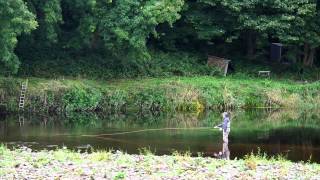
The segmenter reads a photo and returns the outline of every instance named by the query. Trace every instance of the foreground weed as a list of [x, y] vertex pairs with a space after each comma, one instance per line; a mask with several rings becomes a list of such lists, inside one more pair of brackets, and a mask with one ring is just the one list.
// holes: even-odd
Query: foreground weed
[[15, 166], [14, 157], [13, 153], [5, 149], [2, 149], [0, 153], [0, 167], [13, 167]]
[[75, 162], [79, 162], [79, 164], [82, 160], [81, 155], [80, 153], [76, 153], [66, 149], [60, 149], [55, 151], [54, 151], [53, 155], [55, 159], [61, 162], [67, 161], [69, 160]]
[[118, 172], [116, 176], [115, 175], [114, 180], [125, 179], [125, 173], [123, 172]]
[[146, 155], [144, 156], [154, 155], [155, 154], [155, 150], [153, 153], [149, 146], [148, 148], [145, 147], [143, 148], [139, 148], [138, 150], [140, 155]]
[[53, 160], [51, 154], [48, 153], [50, 152], [44, 151], [42, 152], [40, 152], [36, 158], [35, 160], [34, 158], [33, 165], [36, 168], [42, 167], [48, 164]]
[[89, 155], [89, 159], [93, 161], [105, 161], [110, 160], [112, 153], [110, 152], [98, 151], [100, 152], [96, 152]]
[[122, 154], [117, 158], [116, 162], [117, 160], [117, 164], [119, 164], [121, 166], [125, 166], [127, 167], [131, 165], [132, 164], [132, 160], [130, 155], [126, 154]]

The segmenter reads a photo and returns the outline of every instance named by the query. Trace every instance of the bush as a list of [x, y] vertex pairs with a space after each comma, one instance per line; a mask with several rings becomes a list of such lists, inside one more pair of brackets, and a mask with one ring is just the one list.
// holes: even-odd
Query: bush
[[179, 52], [173, 53], [166, 53], [159, 51], [151, 51], [151, 59], [143, 62], [138, 62], [133, 59], [128, 59], [102, 56], [98, 54], [88, 54], [79, 56], [75, 56], [53, 59], [46, 59], [44, 62], [42, 58], [34, 58], [29, 62], [25, 62], [22, 66], [19, 74], [21, 75], [28, 71], [28, 75], [39, 77], [58, 78], [62, 76], [87, 78], [92, 79], [104, 79], [121, 78], [144, 77], [157, 77], [180, 76], [211, 75], [218, 75], [222, 73], [218, 69], [206, 66], [206, 58], [200, 56], [195, 54]]
[[75, 87], [73, 88], [63, 96], [63, 100], [65, 107], [66, 111], [92, 111], [96, 109], [100, 101], [102, 96], [101, 92], [95, 89], [86, 89], [79, 87]]
[[99, 103], [99, 108], [105, 111], [105, 110], [109, 110], [113, 111], [118, 112], [124, 109], [128, 103], [129, 95], [126, 91], [120, 90], [109, 90], [103, 94], [103, 97], [100, 104]]
[[135, 94], [134, 95], [134, 104], [141, 110], [145, 110], [158, 111], [163, 110], [168, 108], [168, 101], [166, 97], [164, 92], [160, 89], [144, 89], [146, 90], [141, 90]]

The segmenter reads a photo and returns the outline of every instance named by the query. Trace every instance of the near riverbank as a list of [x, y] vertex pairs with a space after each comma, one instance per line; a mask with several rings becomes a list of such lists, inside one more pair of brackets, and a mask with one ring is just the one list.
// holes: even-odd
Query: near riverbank
[[219, 160], [206, 157], [190, 157], [189, 153], [183, 154], [175, 153], [169, 156], [156, 156], [146, 151], [142, 151], [141, 155], [131, 155], [117, 151], [113, 152], [108, 151], [89, 153], [77, 153], [62, 149], [53, 151], [47, 151], [33, 152], [29, 149], [22, 149], [10, 150], [3, 146], [0, 146], [0, 179], [98, 179], [315, 179], [320, 179], [320, 165], [308, 163], [293, 163], [281, 158], [266, 158], [266, 156], [257, 156], [251, 155], [242, 160]]
[[[36, 112], [100, 111], [110, 112], [141, 111], [168, 111], [199, 112], [210, 109], [261, 108], [259, 107], [278, 108], [301, 108], [316, 107], [320, 105], [320, 82], [308, 83], [304, 83], [287, 80], [276, 80], [260, 78], [233, 76], [225, 78], [219, 77], [200, 76], [200, 77], [149, 78], [125, 80], [127, 79], [104, 81], [97, 81], [82, 79], [62, 79], [53, 80], [33, 78], [29, 78], [29, 84], [26, 97], [26, 102], [25, 110]], [[20, 83], [26, 79], [0, 77], [0, 102], [1, 110], [12, 111], [18, 111], [18, 102], [20, 91]]]

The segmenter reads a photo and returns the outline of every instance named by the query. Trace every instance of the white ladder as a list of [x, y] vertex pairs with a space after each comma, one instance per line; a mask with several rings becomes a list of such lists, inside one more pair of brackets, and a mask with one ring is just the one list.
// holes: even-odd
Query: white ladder
[[19, 109], [22, 110], [24, 109], [26, 94], [27, 89], [28, 85], [28, 79], [23, 83], [21, 85], [21, 91], [19, 99]]

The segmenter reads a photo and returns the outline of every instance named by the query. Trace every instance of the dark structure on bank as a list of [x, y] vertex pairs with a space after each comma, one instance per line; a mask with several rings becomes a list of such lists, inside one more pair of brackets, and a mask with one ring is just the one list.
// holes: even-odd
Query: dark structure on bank
[[214, 56], [209, 55], [208, 57], [207, 64], [210, 67], [215, 67], [219, 68], [223, 72], [224, 76], [226, 76], [228, 72], [230, 62], [232, 61], [230, 60]]

